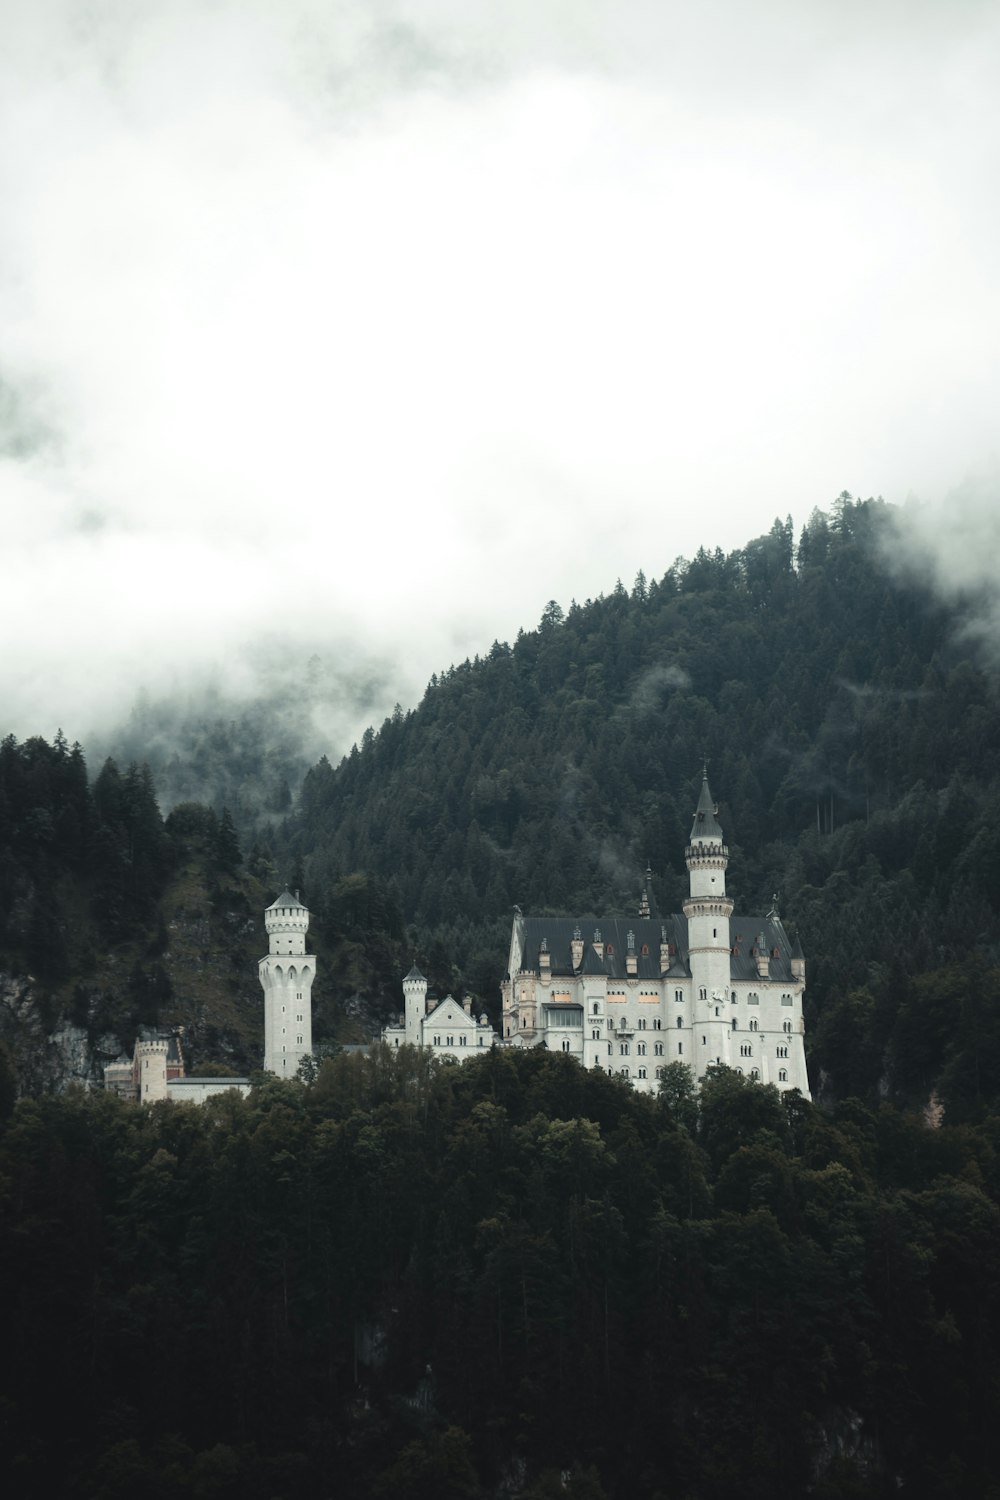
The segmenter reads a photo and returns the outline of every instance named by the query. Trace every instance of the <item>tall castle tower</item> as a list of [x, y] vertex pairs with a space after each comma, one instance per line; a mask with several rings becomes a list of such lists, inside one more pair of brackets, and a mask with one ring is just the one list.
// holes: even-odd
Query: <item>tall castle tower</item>
[[427, 1011], [427, 999], [428, 981], [414, 964], [402, 982], [405, 1000], [405, 1041], [411, 1045], [421, 1045], [421, 1023]]
[[705, 770], [686, 855], [691, 893], [682, 906], [688, 925], [688, 941], [692, 988], [692, 1017], [694, 1030], [706, 1039], [695, 1055], [698, 1076], [716, 1058], [728, 1060], [730, 1019], [728, 1013], [731, 958], [730, 920], [734, 903], [726, 894], [725, 876], [728, 864], [728, 854]]
[[265, 1022], [264, 1069], [284, 1078], [294, 1077], [302, 1060], [312, 1053], [311, 1018], [311, 988], [315, 972], [316, 957], [306, 953], [305, 939], [309, 924], [309, 911], [287, 888], [265, 912], [265, 925], [269, 939], [269, 954], [259, 961], [259, 977], [264, 992]]

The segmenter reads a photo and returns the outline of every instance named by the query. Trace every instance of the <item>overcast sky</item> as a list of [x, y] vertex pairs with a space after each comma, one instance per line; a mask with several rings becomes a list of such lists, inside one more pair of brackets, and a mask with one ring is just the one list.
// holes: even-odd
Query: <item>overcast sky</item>
[[978, 485], [977, 519], [993, 511], [1000, 381], [1000, 7], [993, 3], [766, 0], [410, 0], [0, 0], [0, 489], [6, 562], [1, 593], [0, 729], [84, 736], [134, 695], [249, 661], [258, 640], [391, 663], [391, 694], [414, 702], [430, 672], [535, 624], [547, 599], [583, 599], [707, 546], [737, 547], [789, 512], [798, 526], [842, 491], [924, 500], [933, 518], [956, 485]]

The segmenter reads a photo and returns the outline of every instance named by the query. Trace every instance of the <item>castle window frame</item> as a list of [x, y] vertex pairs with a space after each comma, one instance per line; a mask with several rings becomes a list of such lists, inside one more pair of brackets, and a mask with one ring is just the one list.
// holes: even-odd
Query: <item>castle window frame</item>
[[788, 1082], [788, 1070], [784, 1068], [779, 1069], [778, 1082]]
[[647, 1071], [645, 1067], [640, 1067], [637, 1072], [637, 1075], [640, 1080], [645, 1080], [647, 1076]]
[[654, 1055], [659, 1056], [664, 1056], [664, 1045], [661, 1041], [654, 1044]]
[[752, 1005], [756, 1006], [760, 1004], [759, 994], [757, 991], [748, 993], [747, 1001], [748, 1005]]
[[677, 1049], [678, 1055], [683, 1055], [683, 1042], [678, 1042]]
[[629, 1056], [629, 1042], [624, 1042], [620, 1044], [619, 1051], [619, 1056]]
[[676, 1029], [682, 1029], [684, 1022], [684, 1018], [681, 1016], [676, 1016]]
[[793, 1003], [792, 995], [788, 993], [783, 993], [781, 997], [781, 1006], [791, 1006]]
[[637, 1056], [646, 1056], [646, 1042], [639, 1042], [637, 1045]]
[[749, 1022], [749, 1030], [756, 1033], [759, 1029], [759, 1023], [758, 1018], [752, 1017]]

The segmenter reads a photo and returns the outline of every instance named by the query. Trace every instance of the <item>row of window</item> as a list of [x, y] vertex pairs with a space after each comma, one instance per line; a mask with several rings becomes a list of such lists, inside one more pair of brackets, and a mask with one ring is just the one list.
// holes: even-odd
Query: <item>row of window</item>
[[[782, 1067], [778, 1072], [778, 1083], [788, 1083], [788, 1070]], [[760, 1081], [760, 1070], [756, 1067], [752, 1067], [749, 1071], [749, 1077], [755, 1081]], [[647, 1080], [647, 1068], [639, 1067], [636, 1075], [639, 1080]], [[630, 1078], [630, 1067], [626, 1066], [619, 1069], [619, 1076], [626, 1079]], [[660, 1080], [663, 1076], [665, 1069], [661, 1066], [655, 1069], [655, 1077]], [[614, 1069], [610, 1066], [607, 1070], [609, 1076], [614, 1076]], [[595, 1059], [594, 1067], [598, 1069], [601, 1065], [599, 1059]], [[737, 1067], [736, 1071], [742, 1074], [744, 1069]]]

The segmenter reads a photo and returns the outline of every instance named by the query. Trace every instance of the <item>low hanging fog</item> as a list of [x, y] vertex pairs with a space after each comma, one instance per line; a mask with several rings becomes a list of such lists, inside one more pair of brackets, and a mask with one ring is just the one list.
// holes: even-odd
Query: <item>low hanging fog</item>
[[126, 716], [137, 695], [218, 694], [240, 703], [318, 654], [329, 690], [311, 723], [334, 756], [399, 702], [416, 702], [430, 673], [536, 622], [547, 600], [582, 599], [707, 546], [733, 549], [790, 512], [798, 526], [844, 489], [907, 504], [901, 552], [949, 589], [994, 577], [995, 417], [1000, 405], [995, 168], [1000, 112], [993, 70], [1000, 16], [994, 5], [705, 4], [356, 3], [319, 0], [135, 0], [132, 4], [9, 1], [0, 56], [0, 325], [0, 473], [5, 545], [0, 686], [5, 731], [87, 737]]

